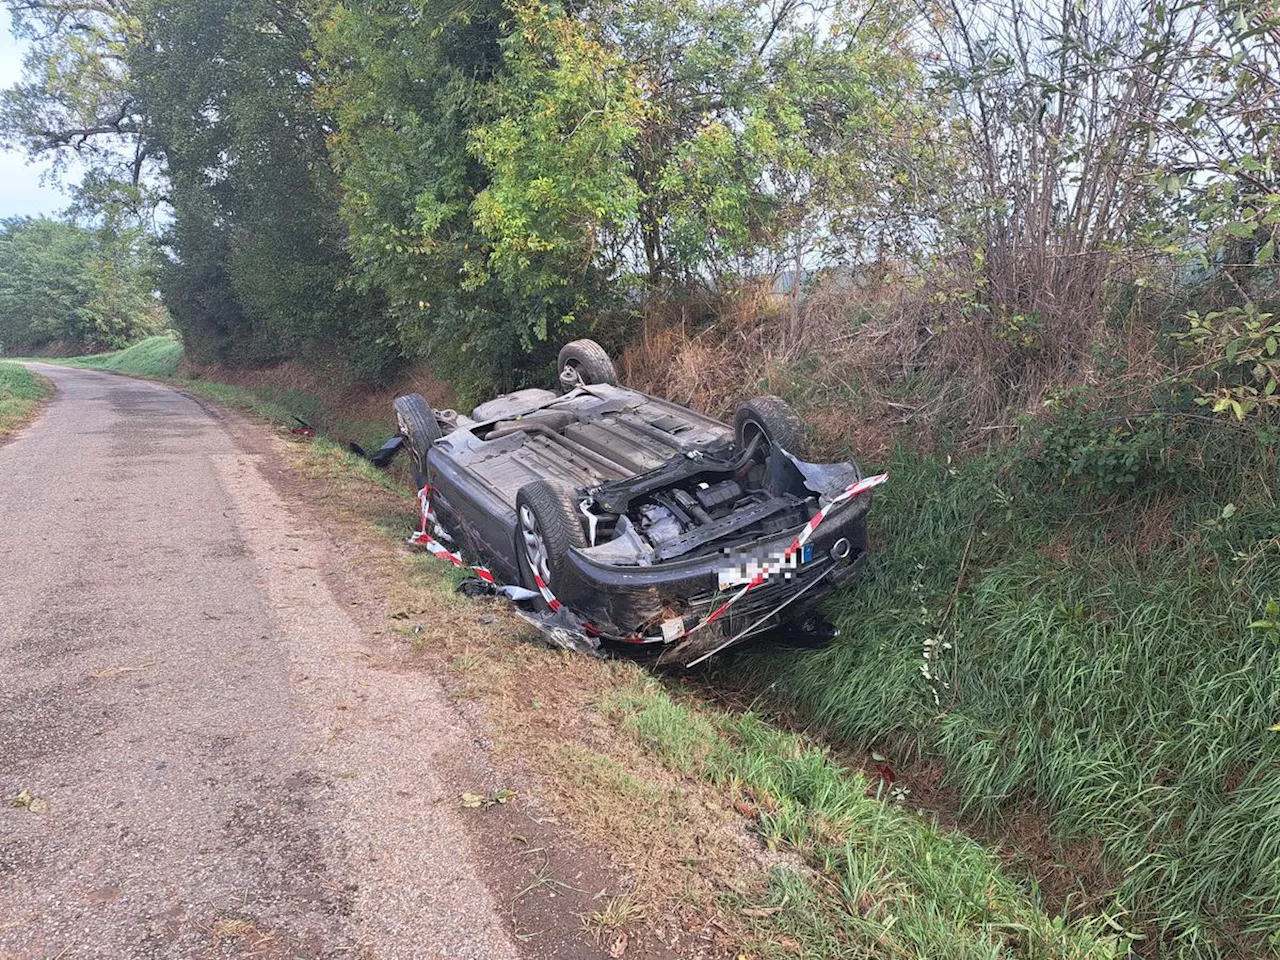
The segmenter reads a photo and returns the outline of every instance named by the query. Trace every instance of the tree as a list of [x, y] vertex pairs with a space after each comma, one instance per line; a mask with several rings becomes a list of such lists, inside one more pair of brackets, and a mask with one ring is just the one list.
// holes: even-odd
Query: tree
[[360, 323], [370, 309], [345, 287], [349, 274], [337, 194], [325, 143], [326, 118], [316, 105], [310, 33], [311, 8], [304, 2], [139, 0], [136, 9], [147, 29], [144, 42], [132, 46], [128, 59], [134, 89], [147, 110], [146, 148], [163, 159], [173, 220], [165, 239], [171, 255], [164, 284], [179, 323], [203, 356], [231, 363], [261, 363], [342, 343], [358, 375], [378, 375], [386, 365], [385, 351], [372, 349]]
[[320, 93], [336, 124], [328, 144], [342, 188], [341, 210], [349, 232], [349, 250], [355, 265], [354, 287], [382, 299], [387, 313], [381, 336], [409, 357], [430, 356], [443, 373], [474, 383], [508, 375], [519, 352], [518, 338], [505, 320], [510, 309], [489, 285], [462, 282], [483, 269], [487, 243], [472, 221], [472, 202], [488, 183], [488, 173], [469, 151], [470, 130], [485, 116], [487, 87], [502, 62], [498, 43], [503, 10], [500, 0], [407, 4], [386, 0], [334, 3], [316, 31], [326, 82]]
[[359, 376], [377, 376], [398, 358], [395, 349], [379, 343], [378, 308], [352, 288], [336, 185], [324, 140], [329, 121], [317, 105], [311, 28], [316, 12], [307, 0], [279, 3], [257, 0], [7, 0], [19, 26], [34, 43], [22, 83], [4, 95], [0, 116], [2, 135], [36, 153], [79, 152], [91, 168], [80, 202], [97, 210], [131, 208], [141, 223], [160, 223], [167, 255], [160, 282], [196, 357], [234, 363], [264, 363], [297, 353], [332, 354], [340, 344], [343, 358]]
[[637, 217], [640, 192], [625, 154], [639, 134], [648, 110], [636, 76], [596, 24], [566, 15], [536, 1], [515, 8], [509, 34], [502, 42], [504, 68], [488, 90], [489, 121], [471, 130], [471, 149], [489, 171], [489, 183], [477, 196], [472, 210], [476, 225], [488, 242], [487, 263], [474, 265], [467, 282], [474, 286], [495, 282], [521, 314], [520, 335], [525, 341], [546, 341], [550, 324], [572, 322], [576, 314], [598, 309], [610, 282], [626, 269], [626, 248], [618, 241], [629, 232]]
[[163, 325], [163, 314], [152, 294], [150, 246], [138, 232], [118, 233], [108, 228], [94, 229], [47, 219], [13, 219], [0, 222], [0, 341], [6, 352], [58, 347], [76, 353], [123, 347]]
[[629, 292], [641, 278], [658, 295], [679, 284], [727, 285], [774, 271], [799, 248], [806, 268], [853, 239], [901, 193], [898, 160], [920, 120], [910, 107], [919, 82], [901, 19], [841, 0], [816, 8], [784, 0], [770, 7], [738, 0], [601, 0], [571, 5], [515, 0], [504, 7], [493, 3], [404, 6], [384, 3], [338, 3], [324, 24], [319, 41], [329, 79], [325, 94], [338, 128], [331, 141], [345, 192], [343, 204], [361, 283], [386, 295], [403, 350], [485, 357], [484, 371], [509, 369], [517, 354], [540, 346], [558, 324], [590, 322], [637, 301]]
[[131, 86], [127, 60], [129, 51], [143, 40], [143, 27], [129, 0], [6, 0], [15, 33], [29, 43], [21, 82], [0, 93], [0, 141], [54, 157], [56, 167], [62, 165], [69, 154], [78, 153], [91, 167], [108, 170], [119, 180], [139, 186], [146, 172], [149, 156], [142, 139], [146, 112]]

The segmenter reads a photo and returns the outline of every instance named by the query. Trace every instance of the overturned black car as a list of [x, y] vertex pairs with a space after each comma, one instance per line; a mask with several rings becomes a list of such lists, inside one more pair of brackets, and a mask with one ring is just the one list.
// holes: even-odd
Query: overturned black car
[[417, 393], [395, 400], [397, 421], [424, 504], [424, 542], [484, 563], [496, 581], [521, 584], [540, 608], [561, 615], [560, 626], [587, 643], [662, 644], [660, 661], [692, 666], [741, 639], [773, 631], [809, 642], [835, 634], [812, 610], [825, 592], [853, 578], [866, 560], [866, 516], [875, 480], [864, 481], [855, 463], [817, 464], [803, 460], [803, 427], [791, 408], [777, 397], [763, 396], [740, 406], [732, 427], [683, 407], [617, 385], [616, 369], [603, 349], [592, 340], [578, 340], [560, 351], [558, 392], [528, 388], [479, 405], [468, 417], [451, 410], [435, 410]]

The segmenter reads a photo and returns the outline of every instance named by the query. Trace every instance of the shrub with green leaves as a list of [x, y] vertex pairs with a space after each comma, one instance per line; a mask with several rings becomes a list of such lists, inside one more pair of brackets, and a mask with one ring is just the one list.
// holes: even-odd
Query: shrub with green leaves
[[1254, 303], [1206, 312], [1190, 311], [1187, 315], [1189, 329], [1176, 335], [1180, 342], [1198, 351], [1194, 377], [1200, 388], [1196, 403], [1210, 407], [1215, 414], [1230, 413], [1240, 422], [1251, 414], [1280, 410], [1280, 322], [1273, 313], [1259, 310]]
[[1008, 451], [1009, 463], [1020, 465], [1020, 476], [1034, 482], [1040, 475], [1050, 484], [1071, 485], [1100, 496], [1172, 479], [1180, 467], [1177, 454], [1182, 433], [1179, 423], [1160, 412], [1119, 414], [1092, 406], [1084, 390], [1051, 400], [1046, 415], [1030, 423], [1025, 437]]

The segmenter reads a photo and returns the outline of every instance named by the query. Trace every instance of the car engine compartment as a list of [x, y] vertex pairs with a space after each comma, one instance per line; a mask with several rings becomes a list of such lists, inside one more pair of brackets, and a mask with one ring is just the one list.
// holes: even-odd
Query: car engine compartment
[[605, 483], [589, 491], [584, 510], [593, 532], [587, 554], [600, 562], [646, 566], [669, 561], [698, 558], [790, 530], [798, 530], [818, 509], [820, 495], [843, 488], [856, 477], [856, 468], [846, 463], [847, 471], [807, 463], [766, 445], [761, 450], [753, 447], [730, 459], [691, 454], [635, 478]]

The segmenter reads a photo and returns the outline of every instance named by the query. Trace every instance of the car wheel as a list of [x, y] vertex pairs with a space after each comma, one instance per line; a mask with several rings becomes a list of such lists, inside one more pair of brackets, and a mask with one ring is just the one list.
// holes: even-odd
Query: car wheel
[[804, 458], [805, 434], [803, 423], [791, 407], [779, 397], [766, 395], [747, 401], [739, 407], [734, 420], [735, 434], [739, 450], [745, 450], [754, 439], [761, 437], [796, 457]]
[[554, 594], [560, 586], [568, 552], [572, 548], [581, 548], [587, 545], [571, 490], [544, 480], [536, 480], [521, 487], [516, 497], [516, 553], [523, 585], [532, 590], [539, 591], [535, 573]]
[[434, 411], [420, 394], [411, 394], [395, 398], [393, 403], [399, 433], [404, 437], [410, 456], [410, 466], [416, 490], [421, 490], [427, 481], [427, 454], [433, 442], [442, 436]]
[[589, 339], [578, 339], [564, 346], [558, 356], [559, 382], [558, 389], [562, 395], [579, 386], [605, 384], [617, 386], [617, 375], [614, 365], [608, 354], [596, 341]]

